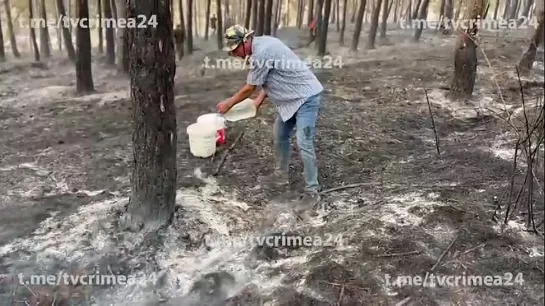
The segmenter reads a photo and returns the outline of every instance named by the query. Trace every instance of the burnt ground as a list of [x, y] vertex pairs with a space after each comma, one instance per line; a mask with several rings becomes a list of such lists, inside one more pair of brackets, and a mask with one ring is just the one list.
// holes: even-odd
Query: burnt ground
[[[297, 220], [285, 202], [277, 198], [286, 192], [257, 185], [257, 176], [273, 171], [272, 130], [273, 108], [263, 108], [257, 118], [228, 126], [228, 147], [242, 130], [245, 136], [230, 153], [218, 176], [211, 178], [223, 152], [210, 160], [191, 157], [185, 128], [201, 114], [214, 111], [216, 103], [234, 93], [245, 81], [245, 71], [206, 70], [201, 77], [199, 69], [205, 54], [200, 51], [178, 64], [176, 81], [179, 205], [176, 222], [165, 235], [149, 236], [119, 232], [115, 224], [116, 214], [127, 201], [131, 160], [131, 106], [127, 80], [105, 65], [97, 55], [92, 68], [97, 92], [83, 97], [75, 95], [75, 70], [59, 55], [40, 66], [25, 60], [0, 63], [0, 189], [0, 271], [8, 275], [87, 271], [98, 265], [103, 273], [148, 274], [156, 272], [164, 276], [151, 284], [142, 279], [138, 286], [89, 287], [21, 286], [6, 279], [0, 290], [0, 305], [37, 305], [35, 301], [62, 301], [72, 305], [158, 305], [393, 305], [404, 300], [406, 305], [543, 305], [543, 235], [526, 232], [522, 213], [504, 227], [492, 220], [496, 197], [506, 204], [516, 139], [509, 126], [489, 110], [503, 111], [497, 84], [509, 109], [521, 109], [513, 68], [526, 44], [523, 33], [484, 33], [482, 39], [486, 57], [480, 55], [475, 97], [469, 102], [450, 102], [441, 86], [448, 84], [453, 68], [453, 37], [442, 37], [428, 31], [419, 44], [403, 41], [410, 38], [410, 32], [391, 31], [387, 42], [379, 41], [377, 49], [353, 54], [336, 44], [336, 32], [330, 36], [331, 56], [342, 56], [344, 66], [316, 71], [326, 90], [318, 125], [317, 146], [321, 182], [326, 189], [362, 182], [366, 185], [326, 193], [318, 217], [305, 221]], [[285, 249], [239, 249], [221, 245], [206, 246], [202, 235], [225, 241], [244, 233], [267, 235], [280, 230], [321, 237], [343, 235], [343, 246]], [[445, 275], [523, 275], [523, 284], [496, 286], [437, 286], [429, 289], [416, 286], [387, 286], [385, 275], [423, 276], [435, 266], [433, 273]], [[290, 190], [302, 189], [302, 165], [293, 147]], [[541, 187], [536, 193], [536, 222], [543, 220], [543, 169], [536, 174]], [[441, 156], [437, 155], [424, 89], [428, 91], [440, 143]], [[300, 32], [285, 28], [279, 35], [293, 46]], [[526, 101], [535, 101], [544, 91], [540, 87], [525, 90]], [[543, 81], [543, 52], [540, 61], [531, 77]], [[525, 178], [521, 169], [515, 179], [519, 186]], [[295, 51], [303, 55], [312, 54], [312, 50], [300, 48]]]

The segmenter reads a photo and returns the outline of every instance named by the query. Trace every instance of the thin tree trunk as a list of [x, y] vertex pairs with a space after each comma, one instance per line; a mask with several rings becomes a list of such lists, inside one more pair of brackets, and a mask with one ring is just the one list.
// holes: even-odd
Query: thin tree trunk
[[264, 34], [265, 13], [265, 1], [267, 0], [258, 0], [258, 16], [255, 34], [255, 36], [260, 36]]
[[[522, 12], [521, 15], [528, 19], [531, 8], [534, 2], [533, 0], [527, 0], [524, 7]], [[520, 22], [522, 23], [522, 19]]]
[[132, 138], [133, 152], [133, 160], [131, 180], [132, 192], [123, 221], [134, 228], [154, 231], [170, 223], [174, 214], [175, 207], [177, 172], [176, 163], [177, 134], [176, 111], [174, 103], [174, 78], [176, 71], [175, 56], [173, 46], [173, 25], [170, 7], [170, 0], [161, 1], [151, 0], [129, 0], [128, 16], [132, 18], [145, 15], [148, 21], [154, 15], [157, 20], [157, 27], [138, 27], [130, 29], [130, 83], [133, 106], [133, 134]]
[[245, 13], [244, 26], [246, 29], [250, 29], [251, 16], [252, 8], [252, 0], [246, 0], [246, 8]]
[[272, 18], [273, 0], [265, 0], [266, 5], [265, 8], [265, 17], [264, 21], [263, 34], [266, 35], [271, 35], [271, 26]]
[[336, 12], [336, 0], [332, 0], [332, 9], [331, 16], [329, 20], [329, 22], [333, 24], [336, 23], [337, 19], [336, 18], [337, 13]]
[[192, 54], [193, 52], [193, 0], [187, 0], [187, 31], [186, 40], [187, 44], [186, 47], [188, 54]]
[[[77, 53], [76, 62], [76, 89], [78, 93], [88, 93], [94, 91], [94, 87], [92, 74], [91, 57], [91, 47], [90, 28], [78, 25], [76, 36]], [[78, 18], [82, 19], [85, 18], [89, 19], [89, 9], [87, 0], [79, 0], [78, 11]]]
[[[106, 52], [107, 64], [111, 65], [115, 65], [115, 35], [113, 27], [110, 26], [106, 28], [105, 36], [106, 40]], [[112, 9], [110, 0], [104, 0], [104, 17], [107, 21], [113, 18], [112, 13]]]
[[[57, 46], [58, 50], [62, 51], [62, 31], [61, 27], [57, 27], [56, 32], [57, 42]], [[56, 20], [60, 20], [59, 9], [57, 3], [57, 1], [54, 2], [55, 6], [55, 14]]]
[[355, 28], [353, 36], [351, 50], [353, 51], [357, 51], [361, 32], [363, 21], [366, 5], [366, 0], [362, 0], [359, 7], [357, 11], [358, 11]]
[[[73, 15], [72, 10], [72, 0], [67, 0], [67, 15], [68, 19], [72, 19]], [[73, 37], [73, 32], [72, 23], [70, 22], [69, 21], [68, 26], [71, 37]]]
[[4, 5], [6, 16], [7, 22], [8, 36], [9, 34], [10, 43], [13, 55], [16, 58], [20, 58], [21, 56], [19, 52], [17, 47], [17, 43], [14, 31], [13, 24], [12, 16], [11, 15], [11, 11], [10, 0], [4, 0]]
[[273, 20], [274, 25], [272, 31], [272, 35], [275, 36], [277, 32], [280, 19], [281, 9], [281, 1], [283, 0], [276, 0], [275, 4], [275, 8], [274, 21]]
[[327, 24], [327, 20], [324, 19], [322, 14], [324, 5], [324, 0], [317, 0], [315, 11], [316, 20], [317, 20], [315, 31], [314, 38], [316, 41], [315, 47], [317, 51], [318, 50], [320, 46], [319, 40], [320, 40], [322, 28], [322, 25], [325, 21]]
[[513, 3], [510, 9], [509, 19], [512, 20], [516, 19], [518, 11], [519, 1], [517, 0], [513, 0]]
[[[118, 72], [124, 74], [128, 74], [129, 70], [129, 62], [128, 47], [129, 49], [128, 40], [128, 36], [126, 27], [119, 27], [117, 30], [117, 52], [117, 60], [116, 58]], [[126, 19], [127, 15], [127, 9], [126, 0], [117, 0], [116, 4], [117, 10], [118, 20], [122, 20]]]
[[[353, 2], [353, 8], [351, 18], [351, 23], [355, 23], [356, 21], [356, 13], [358, 10], [356, 8], [358, 2], [359, 1], [355, 0]], [[361, 3], [360, 1], [360, 5], [361, 7]], [[363, 23], [363, 18], [362, 21]]]
[[335, 0], [336, 8], [336, 29], [338, 33], [340, 30], [340, 13], [340, 0]]
[[375, 2], [375, 5], [372, 17], [371, 24], [369, 31], [368, 38], [366, 46], [366, 49], [375, 49], [375, 41], [378, 28], [379, 17], [380, 15], [382, 4], [384, 2], [386, 2], [386, 7], [387, 5], [387, 0], [377, 0], [377, 2]]
[[[474, 88], [477, 68], [477, 47], [475, 41], [478, 30], [477, 22], [475, 22], [462, 32], [459, 33], [455, 48], [454, 61], [454, 71], [449, 94], [452, 99], [467, 98], [471, 97]], [[483, 15], [485, 7], [485, 0], [472, 0], [467, 4], [465, 17], [469, 20], [479, 20]]]
[[0, 62], [2, 62], [6, 61], [5, 51], [4, 46], [4, 40], [2, 22], [2, 18], [0, 18]]
[[383, 0], [383, 7], [381, 24], [380, 33], [380, 38], [384, 39], [386, 38], [387, 26], [388, 16], [389, 18], [388, 0]]
[[413, 8], [414, 11], [413, 11], [411, 20], [414, 20], [418, 18], [419, 11], [422, 1], [423, 0], [416, 0], [418, 1], [414, 7]]
[[[251, 29], [257, 32], [258, 22], [258, 16], [259, 12], [258, 11], [259, 1], [262, 1], [260, 0], [252, 0], [252, 4], [251, 23]], [[256, 34], [257, 36], [257, 33]]]
[[296, 19], [296, 27], [300, 29], [302, 25], [302, 15], [303, 9], [302, 4], [302, 0], [297, 0], [297, 4]]
[[216, 32], [217, 40], [218, 50], [222, 50], [223, 48], [223, 20], [221, 4], [221, 0], [216, 0], [216, 9], [217, 19], [216, 24], [217, 22], [216, 28], [217, 28]]
[[[34, 27], [30, 24], [29, 23], [30, 37], [30, 38], [32, 46], [34, 53], [34, 60], [37, 62], [41, 61], [40, 60], [40, 54], [36, 40], [36, 35]], [[29, 11], [29, 22], [34, 19], [33, 12], [33, 2], [34, 1], [30, 0], [28, 1]]]
[[[104, 51], [104, 44], [102, 22], [101, 23], [102, 17], [102, 0], [97, 0], [97, 4], [98, 22], [97, 31], [99, 43], [98, 48], [99, 53], [103, 53]], [[103, 1], [107, 1], [109, 0], [105, 0]]]
[[518, 64], [518, 67], [522, 74], [526, 74], [532, 69], [536, 56], [537, 52], [537, 48], [542, 42], [544, 35], [544, 10], [540, 10], [542, 11], [538, 13], [538, 25], [535, 29], [532, 39], [526, 51], [523, 55]]
[[453, 27], [452, 18], [453, 20], [453, 0], [446, 0], [445, 5], [445, 9], [444, 13], [445, 21], [443, 24], [444, 28], [443, 30], [443, 34], [448, 35], [450, 35]]
[[348, 0], [344, 0], [343, 3], [342, 21], [341, 26], [340, 34], [339, 38], [339, 42], [340, 46], [344, 46], [345, 42], [344, 40], [346, 25], [347, 8], [348, 4]]
[[495, 6], [493, 19], [496, 20], [497, 20], [500, 3], [500, 0], [496, 0], [495, 2]]
[[[430, 1], [431, 0], [423, 0], [423, 1], [420, 8], [418, 18], [420, 20], [426, 20], [428, 15], [428, 9]], [[415, 30], [414, 36], [413, 38], [415, 42], [419, 41], [421, 37], [423, 29], [423, 25], [421, 23], [417, 24], [419, 25]]]
[[[65, 48], [67, 52], [68, 58], [74, 63], [76, 63], [76, 54], [73, 43], [72, 38], [72, 36], [68, 27], [61, 27], [64, 43]], [[59, 17], [62, 18], [67, 15], [66, 14], [63, 0], [56, 0]]]
[[309, 5], [307, 17], [307, 26], [311, 26], [310, 25], [314, 19], [314, 14], [313, 16], [314, 10], [314, 0], [309, 0]]
[[116, 20], [118, 20], [117, 11], [118, 13], [117, 9], [116, 0], [110, 0], [111, 9], [113, 18]]
[[396, 23], [398, 22], [398, 14], [399, 4], [399, 0], [394, 0], [395, 2], [394, 11], [393, 22]]
[[[211, 4], [211, 0], [207, 0], [206, 8], [206, 12], [205, 29], [205, 40], [208, 40], [209, 38], [210, 19]], [[252, 0], [248, 0], [250, 1]]]
[[[46, 58], [52, 57], [51, 56], [50, 44], [50, 40], [47, 22], [43, 22], [43, 27], [40, 27], [39, 36], [40, 34], [40, 53]], [[47, 15], [46, 5], [45, 4], [45, 0], [41, 0], [40, 3], [40, 14], [41, 20], [47, 21], [48, 20]]]
[[317, 55], [320, 56], [325, 56], [326, 52], [327, 39], [329, 22], [327, 22], [329, 19], [331, 13], [332, 1], [333, 0], [325, 0], [324, 3], [324, 15], [322, 19], [323, 22], [321, 23], [320, 36], [316, 37], [318, 38], [318, 51]]

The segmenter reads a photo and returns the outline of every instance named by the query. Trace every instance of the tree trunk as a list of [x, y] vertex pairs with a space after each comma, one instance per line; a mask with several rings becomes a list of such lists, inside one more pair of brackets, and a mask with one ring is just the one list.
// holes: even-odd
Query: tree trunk
[[179, 19], [179, 22], [182, 32], [184, 39], [187, 35], [186, 34], [186, 29], [184, 12], [182, 0], [178, 0]]
[[347, 8], [348, 0], [344, 0], [343, 3], [342, 21], [341, 26], [340, 34], [339, 38], [339, 42], [340, 46], [344, 46], [345, 43], [344, 40], [346, 25]]
[[115, 20], [118, 20], [117, 11], [116, 1], [114, 0], [110, 0], [109, 3], [110, 1], [111, 12], [112, 10], [112, 15]]
[[309, 5], [307, 17], [307, 26], [311, 26], [310, 25], [314, 19], [314, 14], [313, 16], [314, 10], [314, 0], [309, 0]]
[[523, 55], [518, 64], [519, 71], [523, 74], [527, 74], [532, 68], [536, 57], [537, 48], [541, 43], [544, 36], [544, 10], [542, 9], [538, 14], [538, 26], [535, 28], [533, 36], [529, 46], [525, 53]]
[[[114, 28], [112, 27], [108, 27], [107, 26], [105, 35], [106, 41], [106, 50], [107, 64], [110, 65], [115, 65], [115, 37]], [[111, 3], [109, 0], [105, 0], [104, 3], [104, 18], [106, 18], [106, 20], [113, 18], [112, 14], [112, 10]]]
[[411, 20], [414, 20], [418, 18], [419, 10], [420, 7], [422, 3], [422, 0], [418, 0], [418, 1], [414, 7], [413, 6], [413, 11]]
[[[72, 7], [72, 2], [71, 0], [67, 0], [67, 16], [70, 20], [71, 19], [73, 18]], [[68, 26], [71, 37], [73, 36], [73, 34], [72, 23], [70, 22], [69, 21]]]
[[[527, 0], [524, 7], [522, 12], [521, 15], [528, 19], [531, 8], [534, 2], [533, 0]], [[520, 25], [523, 21], [522, 19], [519, 24]]]
[[[418, 19], [421, 20], [425, 20], [427, 19], [428, 11], [430, 0], [424, 0], [421, 5], [419, 12]], [[413, 38], [415, 42], [419, 41], [423, 30], [423, 26], [420, 22], [415, 30], [414, 36]]]
[[[62, 51], [62, 45], [63, 41], [62, 36], [62, 29], [61, 27], [57, 27], [56, 31], [57, 45], [58, 50]], [[60, 20], [59, 16], [59, 11], [57, 3], [57, 1], [54, 1], [55, 7], [55, 16], [56, 20]]]
[[[76, 85], [78, 93], [88, 93], [94, 91], [94, 87], [92, 75], [91, 56], [91, 47], [90, 28], [78, 25], [76, 35], [77, 54], [76, 61]], [[82, 19], [85, 18], [89, 18], [88, 0], [79, 0], [78, 11], [78, 18]]]
[[384, 39], [386, 38], [387, 26], [387, 21], [389, 16], [388, 1], [389, 0], [383, 0], [383, 7], [381, 24], [380, 33], [380, 38]]
[[337, 19], [336, 18], [337, 13], [336, 10], [336, 0], [332, 0], [332, 10], [331, 15], [329, 21], [329, 22], [333, 24], [336, 23]]
[[518, 10], [519, 1], [517, 0], [513, 0], [512, 5], [510, 8], [509, 19], [511, 20], [516, 19]]
[[244, 26], [246, 29], [250, 29], [251, 16], [252, 8], [252, 0], [246, 0], [246, 8], [245, 13]]
[[170, 0], [161, 1], [151, 0], [129, 0], [128, 13], [129, 19], [144, 15], [148, 21], [151, 16], [156, 16], [157, 27], [130, 28], [128, 37], [130, 49], [130, 83], [133, 106], [133, 124], [134, 128], [132, 137], [133, 151], [133, 163], [131, 179], [131, 195], [124, 220], [135, 228], [154, 231], [172, 222], [175, 208], [177, 170], [176, 165], [177, 141], [177, 133], [176, 112], [174, 102], [174, 78], [176, 71], [175, 57], [173, 45], [173, 24], [170, 7]]
[[332, 1], [333, 0], [325, 0], [324, 3], [324, 15], [322, 19], [323, 22], [321, 23], [320, 28], [320, 35], [317, 37], [318, 41], [318, 51], [317, 55], [320, 56], [325, 56], [326, 52], [327, 39], [329, 22], [327, 22], [329, 19], [331, 13]]
[[452, 21], [454, 12], [453, 11], [453, 0], [446, 0], [445, 2], [444, 17], [445, 20], [442, 24], [444, 28], [443, 30], [443, 34], [448, 35], [450, 35], [453, 27], [453, 25]]
[[13, 27], [13, 23], [11, 14], [11, 10], [10, 1], [8, 0], [4, 0], [4, 5], [6, 16], [7, 22], [8, 36], [9, 34], [10, 43], [13, 55], [16, 58], [20, 58], [21, 56], [19, 52], [17, 47], [17, 43]]
[[2, 20], [0, 17], [0, 62], [4, 62], [6, 59], [4, 45], [3, 29], [2, 24]]
[[335, 0], [336, 6], [336, 29], [338, 33], [340, 30], [340, 12], [340, 0]]
[[223, 48], [223, 20], [221, 4], [221, 0], [216, 0], [216, 9], [217, 19], [216, 24], [217, 22], [216, 29], [217, 27], [216, 32], [217, 40], [218, 50], [222, 50]]
[[[71, 61], [75, 63], [76, 61], [76, 54], [73, 43], [69, 28], [65, 26], [61, 27], [64, 43], [65, 48], [67, 52], [68, 56]], [[59, 18], [63, 18], [66, 14], [65, 8], [64, 5], [63, 0], [56, 0]]]
[[394, 0], [395, 2], [394, 11], [393, 22], [396, 23], [398, 22], [398, 16], [399, 4], [399, 0]]
[[[206, 12], [205, 29], [205, 40], [208, 40], [209, 38], [210, 19], [211, 1], [212, 0], [207, 0], [206, 8]], [[252, 0], [247, 0], [250, 1]]]
[[297, 0], [297, 4], [296, 19], [296, 27], [300, 29], [302, 26], [302, 19], [303, 7], [302, 0]]
[[[36, 40], [36, 35], [34, 27], [30, 24], [29, 23], [30, 37], [30, 38], [32, 46], [34, 53], [34, 60], [37, 62], [41, 61], [40, 60], [40, 54]], [[30, 0], [28, 1], [29, 11], [29, 22], [34, 19], [33, 12], [33, 2], [34, 1]]]
[[[118, 72], [124, 74], [128, 74], [129, 70], [129, 57], [128, 53], [129, 51], [128, 36], [126, 27], [118, 27], [117, 32], [117, 52], [117, 60], [116, 58]], [[127, 13], [127, 9], [126, 0], [116, 0], [116, 3], [118, 20], [126, 20]]]
[[315, 11], [316, 21], [317, 19], [315, 31], [314, 38], [316, 41], [315, 47], [317, 51], [318, 50], [320, 46], [319, 40], [321, 36], [322, 25], [324, 22], [324, 20], [322, 12], [323, 12], [324, 0], [316, 0], [318, 1], [316, 4]]
[[372, 17], [371, 24], [369, 31], [368, 38], [366, 46], [366, 49], [375, 49], [375, 41], [378, 27], [379, 17], [381, 11], [382, 3], [385, 2], [385, 6], [387, 6], [387, 0], [376, 0], [375, 5]]
[[251, 23], [251, 29], [255, 31], [257, 31], [258, 23], [258, 16], [259, 12], [258, 11], [259, 1], [262, 1], [260, 0], [252, 0], [252, 4]]
[[500, 0], [496, 0], [495, 2], [495, 6], [493, 19], [496, 20], [497, 20], [500, 3]]
[[359, 7], [357, 11], [357, 16], [355, 28], [353, 36], [351, 50], [353, 51], [357, 51], [362, 27], [363, 21], [366, 5], [366, 0], [362, 0]]
[[[99, 43], [98, 48], [99, 53], [103, 53], [104, 51], [104, 44], [102, 22], [101, 23], [102, 17], [102, 0], [97, 0], [97, 4], [98, 22], [97, 31]], [[105, 0], [103, 1], [107, 1], [109, 0]]]
[[258, 14], [255, 36], [260, 36], [264, 34], [265, 14], [265, 1], [267, 0], [257, 0], [258, 2]]
[[[467, 98], [471, 97], [474, 87], [476, 75], [477, 63], [477, 47], [475, 43], [478, 27], [477, 22], [473, 22], [469, 27], [459, 34], [455, 49], [454, 60], [454, 74], [452, 80], [449, 94], [452, 99]], [[471, 0], [467, 5], [465, 19], [478, 21], [483, 14], [485, 7], [485, 0]]]
[[[356, 21], [356, 12], [357, 0], [354, 0], [352, 7], [353, 7], [352, 12], [351, 19], [351, 23], [355, 23]], [[360, 4], [361, 6], [361, 1]], [[363, 23], [363, 18], [362, 21]]]
[[[47, 22], [44, 22], [43, 27], [41, 25], [39, 33], [40, 37], [40, 53], [46, 58], [52, 57], [51, 56], [50, 44], [50, 40]], [[40, 10], [39, 12], [41, 20], [47, 21], [48, 20], [47, 16], [47, 12], [45, 2], [45, 0], [41, 0], [40, 3]]]
[[266, 1], [265, 12], [265, 17], [264, 21], [263, 34], [266, 35], [271, 35], [271, 30], [272, 14], [273, 4], [273, 0], [264, 0]]
[[277, 32], [280, 19], [281, 9], [281, 4], [282, 0], [276, 0], [275, 5], [274, 11], [275, 11], [273, 23], [274, 24], [272, 30], [272, 35], [275, 36]]
[[193, 0], [187, 0], [187, 31], [186, 40], [187, 44], [186, 48], [189, 55], [193, 53], [193, 17], [194, 19], [193, 12]]

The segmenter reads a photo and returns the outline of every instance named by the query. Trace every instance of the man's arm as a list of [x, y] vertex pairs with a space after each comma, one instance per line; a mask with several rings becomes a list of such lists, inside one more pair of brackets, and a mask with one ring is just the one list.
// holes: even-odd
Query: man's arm
[[265, 100], [265, 99], [267, 96], [264, 90], [261, 90], [260, 92], [254, 101], [256, 108], [258, 108], [262, 105]]

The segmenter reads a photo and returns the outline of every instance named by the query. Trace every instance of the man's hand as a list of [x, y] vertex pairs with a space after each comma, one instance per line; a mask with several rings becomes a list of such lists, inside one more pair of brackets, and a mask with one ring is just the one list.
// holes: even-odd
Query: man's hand
[[231, 99], [227, 99], [217, 104], [217, 110], [220, 114], [224, 114], [230, 110], [233, 106], [233, 105], [230, 100]]

